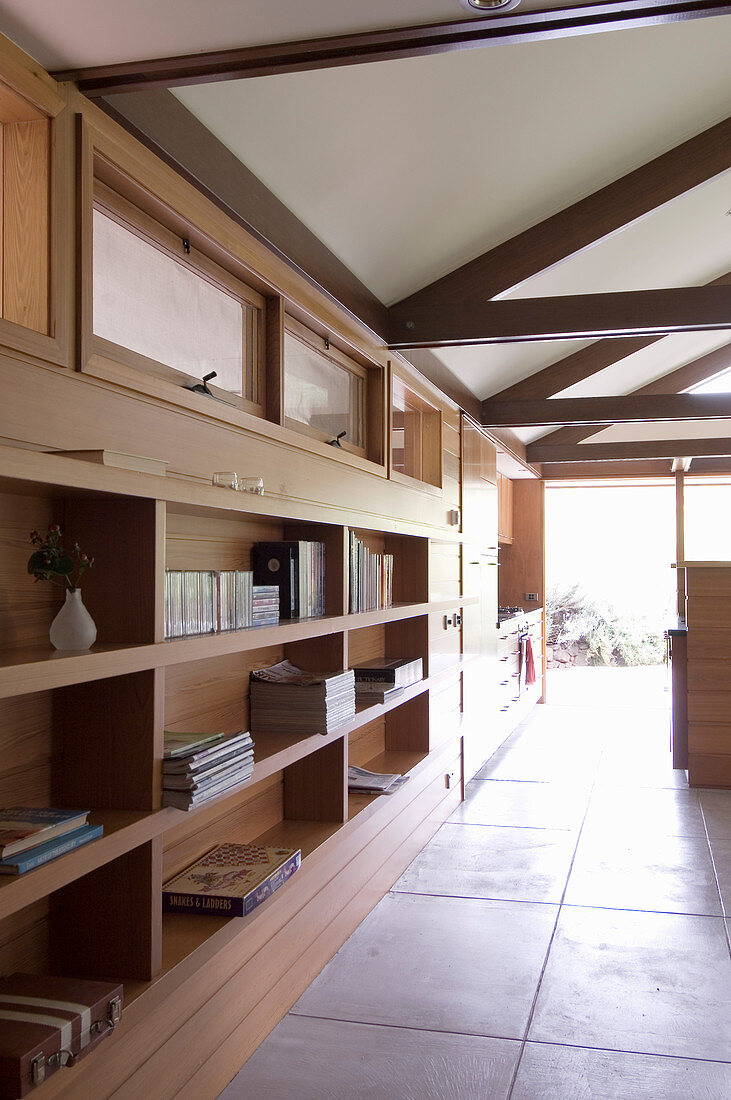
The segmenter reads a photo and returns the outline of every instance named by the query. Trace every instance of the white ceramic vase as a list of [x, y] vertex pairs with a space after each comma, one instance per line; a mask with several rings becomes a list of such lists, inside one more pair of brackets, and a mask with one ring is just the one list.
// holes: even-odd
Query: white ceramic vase
[[97, 628], [82, 600], [81, 590], [77, 588], [73, 590], [66, 590], [65, 602], [50, 626], [50, 642], [57, 650], [88, 650], [96, 640]]

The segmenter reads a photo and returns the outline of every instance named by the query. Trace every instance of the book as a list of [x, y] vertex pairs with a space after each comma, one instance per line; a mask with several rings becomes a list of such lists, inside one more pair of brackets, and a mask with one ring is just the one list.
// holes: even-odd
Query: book
[[410, 659], [404, 658], [387, 659], [383, 658], [378, 658], [359, 663], [353, 667], [356, 685], [361, 684], [372, 683], [397, 687], [406, 687], [421, 680], [423, 676], [423, 663], [421, 658]]
[[89, 449], [87, 450], [58, 450], [50, 452], [64, 457], [72, 458], [118, 468], [162, 476], [166, 476], [167, 461], [149, 457], [102, 449]]
[[221, 732], [210, 734], [187, 732], [176, 732], [164, 731], [164, 759], [173, 758], [189, 754], [220, 741], [224, 739], [226, 735]]
[[296, 849], [268, 847], [251, 844], [223, 844], [214, 848], [186, 870], [163, 885], [163, 911], [183, 912], [221, 916], [246, 916], [265, 900], [294, 874], [301, 864], [301, 851]]
[[406, 688], [389, 686], [388, 684], [374, 683], [369, 682], [364, 684], [360, 684], [356, 682], [355, 689], [356, 699], [362, 703], [373, 704], [384, 703], [402, 696]]
[[0, 859], [5, 859], [10, 856], [23, 852], [49, 840], [77, 829], [86, 823], [89, 811], [74, 809], [12, 807], [0, 810]]
[[101, 836], [103, 832], [103, 826], [87, 824], [75, 830], [54, 838], [27, 851], [0, 861], [0, 874], [10, 875], [21, 874], [34, 869]]

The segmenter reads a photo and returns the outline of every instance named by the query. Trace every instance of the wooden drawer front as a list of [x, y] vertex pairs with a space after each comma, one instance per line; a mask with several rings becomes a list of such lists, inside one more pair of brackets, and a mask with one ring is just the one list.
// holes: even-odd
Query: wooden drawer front
[[705, 629], [697, 627], [688, 630], [687, 649], [688, 660], [731, 660], [731, 629]]
[[511, 673], [518, 670], [519, 664], [519, 654], [516, 650], [515, 652], [506, 652], [498, 657], [497, 668], [497, 674], [500, 679], [504, 679], [508, 673]]
[[723, 628], [731, 635], [731, 630], [727, 624], [731, 619], [731, 598], [706, 596], [687, 599], [687, 624], [690, 631], [695, 627], [701, 629], [706, 628], [714, 629]]
[[731, 661], [720, 659], [692, 659], [687, 662], [687, 682], [689, 691], [696, 691], [731, 692]]
[[731, 698], [728, 692], [718, 691], [688, 691], [688, 717], [689, 723], [715, 724], [724, 725], [731, 731]]
[[709, 755], [690, 753], [688, 770], [691, 787], [699, 787], [710, 788], [717, 787], [727, 789], [731, 787], [731, 756]]
[[731, 755], [731, 726], [696, 723], [690, 723], [688, 729], [688, 744], [690, 752], [698, 754], [723, 755]]
[[514, 630], [510, 632], [502, 631], [498, 635], [497, 646], [498, 656], [502, 656], [511, 653], [518, 654], [520, 633]]
[[712, 599], [717, 603], [726, 602], [731, 609], [731, 569], [727, 568], [711, 569], [691, 569], [686, 570], [686, 581], [688, 596], [695, 601], [695, 597]]

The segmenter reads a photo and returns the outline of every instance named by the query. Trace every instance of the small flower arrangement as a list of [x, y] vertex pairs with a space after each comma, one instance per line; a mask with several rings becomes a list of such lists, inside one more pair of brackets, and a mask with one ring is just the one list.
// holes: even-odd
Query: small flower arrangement
[[83, 575], [93, 564], [94, 560], [81, 552], [79, 545], [75, 542], [71, 550], [67, 551], [61, 543], [62, 532], [58, 524], [50, 524], [46, 536], [41, 536], [37, 530], [30, 533], [30, 542], [36, 548], [29, 558], [27, 570], [37, 581], [46, 580], [56, 584], [71, 592], [76, 591]]

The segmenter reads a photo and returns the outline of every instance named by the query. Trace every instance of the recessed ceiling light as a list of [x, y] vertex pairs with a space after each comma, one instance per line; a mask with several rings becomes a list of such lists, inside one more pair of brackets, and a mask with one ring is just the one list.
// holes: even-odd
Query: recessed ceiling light
[[483, 14], [491, 14], [513, 9], [518, 6], [521, 0], [459, 0], [462, 7], [472, 12], [477, 11]]

